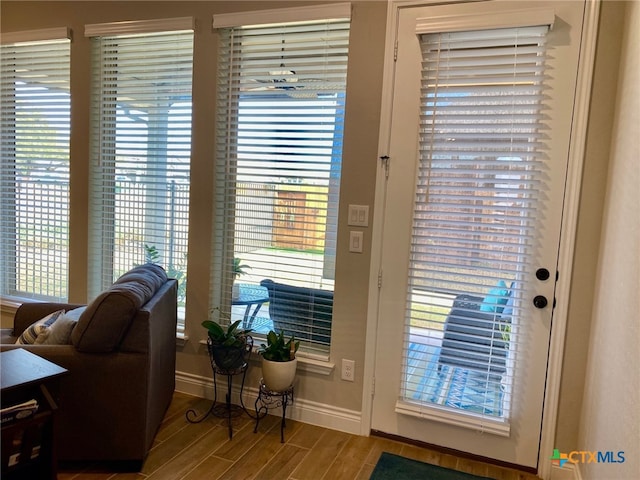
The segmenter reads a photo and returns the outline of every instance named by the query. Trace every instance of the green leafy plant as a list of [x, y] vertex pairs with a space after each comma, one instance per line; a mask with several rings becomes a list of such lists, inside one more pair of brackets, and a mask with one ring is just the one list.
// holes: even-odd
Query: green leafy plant
[[[186, 289], [187, 281], [186, 277], [187, 255], [185, 254], [180, 264], [178, 265], [170, 264], [166, 267], [167, 277], [178, 280], [178, 292], [177, 290], [178, 303], [181, 307], [185, 305], [186, 295]], [[161, 256], [156, 246], [144, 243], [145, 262], [163, 266], [161, 265]]]
[[253, 340], [249, 334], [252, 329], [245, 329], [239, 328], [241, 320], [230, 323], [225, 330], [220, 324], [210, 320], [206, 320], [201, 323], [208, 331], [209, 340], [208, 345], [209, 354], [217, 367], [225, 371], [234, 371], [246, 364], [245, 358], [250, 355], [253, 345]]
[[159, 264], [161, 259], [160, 254], [156, 246], [152, 245], [145, 244], [144, 243], [145, 261], [146, 263]]
[[267, 344], [262, 343], [258, 349], [258, 353], [263, 356], [264, 359], [279, 362], [286, 362], [294, 359], [299, 346], [300, 342], [295, 340], [293, 335], [288, 339], [286, 339], [282, 331], [278, 334], [272, 330], [267, 334]]
[[208, 330], [208, 334], [211, 339], [213, 344], [231, 347], [243, 348], [246, 343], [246, 337], [253, 329], [242, 329], [238, 328], [242, 320], [238, 320], [228, 325], [226, 330], [219, 324], [210, 320], [206, 320], [201, 323], [201, 325]]
[[509, 323], [501, 322], [499, 323], [499, 327], [501, 334], [502, 338], [507, 344], [510, 340], [511, 326]]
[[234, 257], [232, 271], [234, 278], [238, 277], [247, 273], [245, 269], [250, 269], [251, 267], [245, 264], [242, 264], [242, 259], [238, 257]]

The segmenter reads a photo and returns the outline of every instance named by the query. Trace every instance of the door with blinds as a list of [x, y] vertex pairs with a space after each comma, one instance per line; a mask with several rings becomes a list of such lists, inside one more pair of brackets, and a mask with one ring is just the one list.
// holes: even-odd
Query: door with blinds
[[577, 69], [583, 3], [576, 2], [513, 2], [484, 2], [428, 7], [409, 7], [399, 9], [392, 113], [385, 198], [372, 429], [518, 465], [536, 468], [537, 462], [554, 297], [562, 208]]

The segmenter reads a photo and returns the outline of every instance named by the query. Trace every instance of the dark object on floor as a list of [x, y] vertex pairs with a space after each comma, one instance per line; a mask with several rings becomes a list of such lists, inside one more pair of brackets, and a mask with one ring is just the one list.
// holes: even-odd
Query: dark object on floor
[[490, 477], [483, 477], [453, 470], [403, 457], [386, 452], [383, 452], [375, 467], [369, 480], [486, 480]]

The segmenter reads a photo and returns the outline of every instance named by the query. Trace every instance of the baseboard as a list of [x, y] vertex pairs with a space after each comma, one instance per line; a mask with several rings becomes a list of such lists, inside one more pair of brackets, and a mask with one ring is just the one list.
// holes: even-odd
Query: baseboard
[[550, 475], [549, 480], [582, 480], [582, 476], [578, 465], [567, 462], [562, 468], [556, 465], [551, 465]]
[[[294, 394], [294, 402], [287, 409], [286, 417], [297, 421], [357, 435], [361, 435], [361, 428], [362, 416], [361, 412], [341, 408], [304, 399]], [[212, 379], [184, 372], [176, 372], [176, 391], [213, 400], [214, 392]], [[242, 397], [244, 405], [248, 408], [253, 408], [258, 394], [257, 387], [244, 387]], [[240, 386], [234, 385], [232, 391], [232, 402], [240, 404]], [[224, 398], [225, 392], [218, 383], [218, 401]], [[281, 410], [277, 409], [270, 413], [281, 415]]]

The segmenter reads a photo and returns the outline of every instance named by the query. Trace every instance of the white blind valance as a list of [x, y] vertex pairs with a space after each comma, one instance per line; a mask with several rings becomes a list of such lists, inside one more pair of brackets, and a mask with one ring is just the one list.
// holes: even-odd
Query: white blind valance
[[67, 27], [55, 27], [51, 28], [25, 31], [11, 32], [0, 32], [0, 42], [4, 45], [16, 43], [32, 42], [36, 42], [52, 40], [58, 40], [71, 39], [71, 29]]
[[90, 37], [148, 33], [161, 32], [168, 32], [191, 31], [195, 30], [195, 21], [193, 17], [177, 17], [179, 18], [156, 19], [150, 20], [128, 21], [115, 22], [85, 25], [85, 36]]
[[555, 14], [553, 9], [547, 8], [525, 8], [514, 10], [487, 11], [480, 13], [471, 13], [451, 15], [448, 10], [450, 6], [434, 7], [428, 18], [416, 18], [416, 33], [420, 35], [432, 33], [455, 32], [477, 32], [481, 30], [493, 30], [526, 27], [546, 26], [552, 29], [555, 22]]
[[320, 5], [266, 10], [236, 13], [218, 14], [213, 16], [213, 29], [236, 27], [252, 27], [260, 25], [294, 23], [326, 22], [329, 19], [349, 19], [351, 16], [351, 3], [337, 3], [333, 4]]

